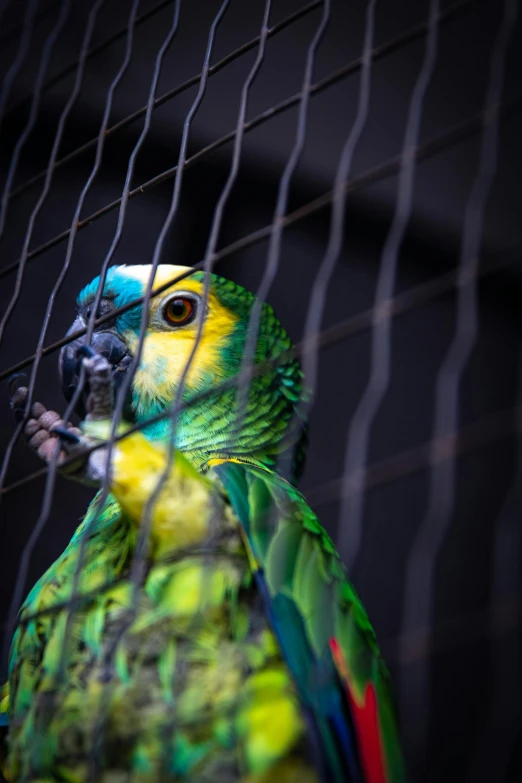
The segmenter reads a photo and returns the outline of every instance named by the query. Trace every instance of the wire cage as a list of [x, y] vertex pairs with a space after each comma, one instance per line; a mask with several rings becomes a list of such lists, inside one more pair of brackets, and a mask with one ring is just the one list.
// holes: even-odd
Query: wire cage
[[518, 0], [361, 0], [349, 3], [336, 0], [73, 0], [0, 2], [0, 315], [1, 587], [4, 651], [8, 648], [21, 601], [48, 565], [63, 551], [93, 494], [42, 465], [28, 450], [10, 416], [6, 381], [14, 372], [27, 371], [34, 397], [63, 412], [55, 363], [82, 287], [111, 264], [173, 263], [219, 272], [269, 300], [291, 337], [315, 394], [310, 411], [310, 446], [300, 489], [335, 541], [372, 621], [394, 684], [409, 775], [412, 781], [516, 781], [522, 769], [520, 590], [521, 559], [520, 365], [521, 117], [521, 27]]

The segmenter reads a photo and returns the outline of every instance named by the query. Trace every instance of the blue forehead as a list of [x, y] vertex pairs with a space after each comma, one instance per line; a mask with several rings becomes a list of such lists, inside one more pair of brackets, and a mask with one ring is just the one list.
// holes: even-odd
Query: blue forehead
[[[143, 283], [139, 280], [126, 274], [125, 267], [114, 266], [107, 270], [102, 296], [113, 299], [116, 308], [124, 306], [142, 296], [144, 292]], [[141, 304], [117, 317], [117, 327], [122, 331], [131, 329], [137, 331], [139, 330], [141, 317]], [[99, 275], [82, 290], [77, 298], [77, 305], [83, 306], [94, 300], [100, 281]]]

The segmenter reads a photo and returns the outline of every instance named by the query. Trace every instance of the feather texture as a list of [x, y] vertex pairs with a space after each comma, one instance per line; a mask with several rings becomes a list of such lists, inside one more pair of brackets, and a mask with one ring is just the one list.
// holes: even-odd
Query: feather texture
[[[152, 518], [147, 575], [134, 603], [129, 571], [137, 530], [153, 481], [157, 482], [165, 464], [163, 452], [138, 433], [121, 441], [114, 451], [112, 497], [97, 520], [95, 516], [96, 501], [65, 552], [33, 589], [23, 607], [12, 649], [10, 675], [10, 749], [7, 770], [10, 780], [54, 779], [110, 781], [129, 771], [133, 780], [265, 780], [269, 770], [282, 764], [288, 777], [300, 769], [312, 781], [315, 775], [303, 749], [305, 727], [298, 696], [262, 606], [236, 520], [224, 496], [210, 479], [200, 476], [179, 452]], [[67, 634], [68, 612], [64, 604], [70, 595], [81, 545], [85, 548], [79, 588], [82, 598]], [[187, 542], [185, 530], [193, 522], [192, 539]], [[141, 481], [131, 480], [139, 467]], [[164, 527], [170, 519], [170, 539]], [[102, 546], [107, 550], [102, 558], [98, 556]], [[99, 570], [107, 581], [101, 584]]]
[[[217, 381], [234, 377], [240, 369], [254, 295], [226, 279], [211, 275], [208, 310], [183, 400], [189, 404], [178, 414], [175, 455], [147, 522], [145, 562], [138, 584], [132, 581], [134, 558], [143, 532], [144, 512], [165, 468], [169, 423], [166, 419], [118, 441], [112, 452], [109, 496], [104, 504], [96, 497], [66, 550], [34, 586], [23, 605], [11, 649], [8, 692], [2, 693], [0, 715], [9, 712], [7, 775], [11, 781], [95, 781], [101, 783], [173, 781], [241, 783], [401, 783], [404, 775], [388, 678], [371, 625], [330, 539], [296, 488], [272, 471], [279, 458], [293, 456], [293, 477], [302, 465], [306, 440], [300, 402], [307, 398], [298, 361], [286, 354], [292, 344], [269, 305], [263, 305], [254, 362], [278, 361], [251, 379], [244, 418], [237, 415], [236, 388], [215, 389]], [[173, 330], [162, 320], [168, 298], [189, 294], [202, 304], [204, 276], [198, 272], [151, 299], [143, 357], [124, 409], [135, 424], [171, 405], [197, 332], [197, 321]], [[150, 267], [115, 267], [108, 272], [103, 294], [106, 312], [144, 294]], [[133, 353], [141, 319], [141, 305], [115, 318], [110, 328]], [[79, 295], [79, 319], [93, 303], [97, 279]], [[186, 269], [165, 265], [158, 268], [155, 286], [164, 284]], [[82, 425], [88, 437], [106, 437], [111, 423], [103, 421]], [[288, 432], [292, 420], [302, 432]]]
[[332, 780], [363, 779], [369, 783], [384, 783], [404, 780], [404, 771], [400, 754], [387, 671], [380, 657], [373, 630], [359, 598], [347, 579], [334, 545], [298, 491], [291, 485], [268, 470], [236, 463], [212, 463], [241, 522], [247, 546], [251, 548], [258, 580], [264, 583], [267, 605], [276, 635], [303, 702], [312, 715], [324, 740], [322, 750], [328, 756], [323, 761]]

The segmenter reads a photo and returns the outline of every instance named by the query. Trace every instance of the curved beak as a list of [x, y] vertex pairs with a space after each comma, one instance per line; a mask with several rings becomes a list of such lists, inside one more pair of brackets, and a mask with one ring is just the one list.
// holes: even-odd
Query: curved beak
[[[105, 357], [110, 363], [112, 367], [112, 372], [114, 393], [116, 396], [124, 377], [132, 361], [132, 357], [125, 342], [114, 332], [110, 330], [105, 331], [94, 332], [91, 345], [94, 350]], [[78, 385], [80, 376], [82, 357], [78, 353], [78, 348], [86, 343], [85, 335], [62, 347], [59, 356], [59, 373], [63, 392], [66, 399], [70, 401]], [[86, 414], [86, 401], [89, 394], [88, 380], [86, 381], [75, 408], [75, 412], [83, 419]], [[66, 334], [69, 335], [85, 327], [85, 322], [82, 317], [78, 316]]]

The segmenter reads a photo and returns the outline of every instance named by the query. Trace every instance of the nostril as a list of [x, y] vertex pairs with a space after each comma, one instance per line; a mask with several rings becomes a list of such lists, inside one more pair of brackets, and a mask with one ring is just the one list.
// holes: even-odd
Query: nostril
[[81, 343], [77, 348], [75, 354], [77, 358], [80, 357], [80, 358], [84, 357], [91, 358], [95, 356], [96, 352], [91, 346], [86, 343]]

